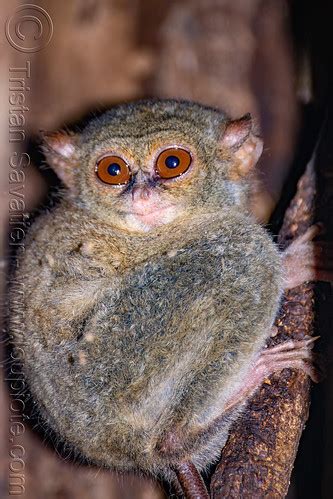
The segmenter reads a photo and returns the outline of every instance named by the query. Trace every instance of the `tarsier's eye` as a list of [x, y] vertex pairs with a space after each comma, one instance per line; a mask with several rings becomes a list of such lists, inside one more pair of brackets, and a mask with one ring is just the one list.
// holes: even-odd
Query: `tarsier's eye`
[[168, 148], [161, 153], [158, 157], [156, 163], [156, 170], [160, 177], [165, 179], [178, 177], [183, 174], [187, 171], [192, 161], [192, 158], [189, 152], [181, 148]]
[[98, 178], [103, 182], [112, 185], [122, 185], [127, 184], [130, 180], [131, 176], [131, 172], [127, 163], [121, 158], [117, 156], [113, 155], [109, 155], [104, 157], [97, 162], [95, 170]]

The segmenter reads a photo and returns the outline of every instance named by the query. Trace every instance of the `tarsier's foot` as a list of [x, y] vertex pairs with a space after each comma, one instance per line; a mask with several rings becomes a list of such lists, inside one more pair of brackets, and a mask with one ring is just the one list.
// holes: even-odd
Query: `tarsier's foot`
[[284, 252], [283, 256], [283, 260], [285, 271], [285, 289], [289, 289], [294, 288], [307, 281], [333, 281], [333, 243], [312, 240], [322, 232], [322, 228], [321, 224], [315, 224], [308, 229], [303, 235], [295, 239]]
[[322, 377], [320, 370], [316, 366], [317, 355], [312, 352], [312, 349], [315, 341], [320, 337], [318, 336], [314, 337], [306, 336], [301, 340], [289, 340], [273, 347], [267, 348], [262, 351], [257, 361], [255, 368], [264, 378], [268, 375], [285, 368], [294, 368], [299, 369], [306, 373], [312, 380], [313, 382], [318, 383]]
[[319, 382], [322, 378], [322, 373], [316, 366], [317, 357], [312, 351], [314, 343], [319, 337], [314, 337], [306, 336], [301, 340], [289, 340], [273, 347], [263, 349], [246, 377], [245, 383], [241, 390], [234, 394], [230, 399], [224, 411], [230, 410], [245, 401], [263, 382], [267, 377], [276, 372], [286, 368], [290, 368], [299, 369], [306, 373], [314, 382]]

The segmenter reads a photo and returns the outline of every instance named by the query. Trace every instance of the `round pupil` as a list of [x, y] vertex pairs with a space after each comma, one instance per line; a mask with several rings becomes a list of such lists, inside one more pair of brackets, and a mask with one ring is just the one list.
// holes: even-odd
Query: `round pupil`
[[176, 168], [179, 166], [180, 162], [180, 161], [178, 157], [173, 155], [169, 155], [165, 160], [165, 165], [169, 168]]
[[116, 176], [120, 174], [121, 170], [121, 167], [117, 163], [113, 163], [109, 165], [107, 169], [108, 173], [112, 176]]

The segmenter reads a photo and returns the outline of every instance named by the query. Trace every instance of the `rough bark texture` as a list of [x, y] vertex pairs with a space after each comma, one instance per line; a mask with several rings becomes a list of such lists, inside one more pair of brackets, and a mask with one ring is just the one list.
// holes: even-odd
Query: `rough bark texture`
[[[268, 378], [252, 399], [243, 417], [237, 421], [223, 450], [221, 460], [212, 479], [211, 486], [211, 494], [214, 499], [223, 498], [251, 498], [256, 497], [283, 498], [287, 493], [291, 474], [301, 434], [308, 417], [310, 398], [310, 382], [308, 377], [300, 371], [287, 369]], [[313, 285], [305, 284], [286, 293], [276, 324], [278, 331], [277, 335], [269, 341], [269, 345], [277, 344], [288, 338], [300, 339], [313, 333]], [[283, 248], [293, 239], [304, 232], [313, 222], [315, 191], [315, 176], [311, 162], [299, 183], [297, 193], [287, 210], [279, 237], [279, 243]]]

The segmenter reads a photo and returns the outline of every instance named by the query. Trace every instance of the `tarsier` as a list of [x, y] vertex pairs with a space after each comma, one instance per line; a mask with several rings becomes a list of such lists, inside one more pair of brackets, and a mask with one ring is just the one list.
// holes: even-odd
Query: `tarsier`
[[49, 426], [91, 461], [119, 471], [138, 471], [172, 481], [182, 463], [189, 462], [201, 472], [218, 458], [232, 423], [243, 408], [248, 398], [270, 373], [288, 367], [301, 368], [315, 380], [316, 372], [311, 360], [312, 339], [290, 341], [273, 348], [265, 348], [283, 291], [313, 277], [311, 264], [295, 270], [295, 260], [309, 259], [311, 240], [318, 230], [314, 226], [283, 254], [279, 252], [269, 236], [250, 214], [247, 205], [251, 172], [262, 151], [262, 141], [254, 132], [250, 115], [232, 122], [222, 111], [183, 101], [153, 100], [118, 106], [95, 118], [78, 134], [62, 132], [45, 135], [44, 149], [47, 159], [66, 187], [62, 200], [54, 209], [38, 218], [29, 233], [18, 273], [25, 283], [25, 330], [13, 330], [16, 345], [22, 353], [22, 366], [32, 394]]

